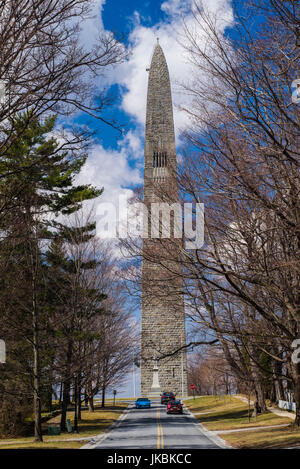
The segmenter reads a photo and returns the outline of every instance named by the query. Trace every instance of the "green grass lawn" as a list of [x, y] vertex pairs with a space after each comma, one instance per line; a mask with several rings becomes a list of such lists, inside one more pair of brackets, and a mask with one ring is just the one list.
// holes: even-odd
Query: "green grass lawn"
[[54, 449], [79, 449], [83, 446], [84, 442], [76, 441], [52, 442], [46, 441], [42, 443], [37, 443], [32, 441], [32, 437], [30, 442], [22, 443], [9, 444], [4, 445], [0, 444], [0, 450], [5, 449], [45, 449], [49, 450]]
[[274, 449], [300, 445], [300, 430], [297, 430], [290, 426], [289, 427], [259, 430], [255, 431], [235, 433], [231, 434], [221, 435], [226, 441], [226, 442], [234, 447], [241, 449]]
[[[98, 435], [104, 432], [121, 414], [127, 406], [126, 404], [119, 404], [115, 406], [110, 406], [103, 409], [97, 406], [96, 405], [95, 412], [91, 413], [87, 411], [82, 411], [82, 419], [79, 423], [79, 434], [69, 433], [63, 433], [59, 435], [51, 436], [47, 436], [47, 428], [49, 424], [60, 423], [60, 416], [57, 416], [48, 421], [47, 424], [43, 424], [44, 442], [42, 443], [37, 443], [33, 441], [33, 437], [4, 439], [0, 440], [0, 449], [30, 449], [34, 448], [39, 449], [57, 449], [70, 448], [77, 449], [84, 445], [88, 441], [67, 441], [76, 438]], [[66, 417], [70, 419], [73, 427], [73, 412], [68, 412]], [[64, 440], [59, 443], [53, 440]]]
[[255, 418], [250, 417], [250, 424], [248, 418], [248, 405], [237, 398], [229, 396], [224, 397], [218, 396], [207, 396], [185, 401], [185, 403], [193, 413], [202, 412], [208, 412], [197, 416], [196, 414], [197, 419], [209, 430], [226, 430], [242, 428], [247, 428], [259, 426], [283, 424], [290, 424], [291, 422], [290, 418], [278, 416], [270, 412], [268, 412]]
[[[193, 412], [199, 421], [208, 429], [212, 431], [238, 429], [242, 429], [272, 425], [289, 424], [289, 427], [282, 427], [271, 429], [265, 429], [249, 431], [243, 431], [230, 434], [221, 434], [220, 436], [232, 446], [239, 448], [271, 448], [300, 444], [300, 430], [294, 429], [292, 423], [291, 419], [268, 412], [255, 418], [251, 417], [249, 424], [248, 417], [248, 404], [243, 402], [237, 398], [230, 396], [205, 396], [185, 401], [186, 406]], [[251, 406], [251, 414], [253, 409]], [[202, 413], [197, 415], [200, 411]]]

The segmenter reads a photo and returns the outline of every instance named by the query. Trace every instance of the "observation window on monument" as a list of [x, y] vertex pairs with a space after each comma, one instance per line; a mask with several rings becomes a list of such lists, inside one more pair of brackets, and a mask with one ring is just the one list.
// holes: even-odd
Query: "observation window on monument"
[[165, 152], [154, 152], [153, 157], [153, 166], [154, 168], [163, 167], [167, 167], [167, 153]]

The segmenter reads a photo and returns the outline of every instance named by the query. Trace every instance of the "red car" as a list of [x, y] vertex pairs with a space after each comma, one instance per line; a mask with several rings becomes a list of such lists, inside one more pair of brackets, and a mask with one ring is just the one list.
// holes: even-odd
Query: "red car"
[[167, 409], [166, 410], [167, 414], [172, 413], [183, 413], [183, 407], [180, 401], [178, 400], [172, 400], [174, 401], [169, 401], [167, 405]]

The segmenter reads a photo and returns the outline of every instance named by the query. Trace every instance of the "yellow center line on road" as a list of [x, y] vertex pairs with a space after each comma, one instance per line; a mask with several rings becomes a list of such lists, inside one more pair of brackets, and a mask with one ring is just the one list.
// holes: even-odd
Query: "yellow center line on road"
[[160, 419], [160, 408], [158, 408], [157, 415], [157, 434], [158, 432], [157, 439], [157, 448], [160, 449], [164, 448], [163, 427], [162, 429], [162, 427]]

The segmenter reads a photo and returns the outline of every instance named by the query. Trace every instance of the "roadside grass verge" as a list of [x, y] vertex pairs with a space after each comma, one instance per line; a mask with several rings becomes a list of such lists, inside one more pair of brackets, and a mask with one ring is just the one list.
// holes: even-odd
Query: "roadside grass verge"
[[[215, 431], [240, 429], [241, 431], [228, 434], [219, 434], [230, 445], [237, 448], [276, 448], [300, 444], [300, 429], [294, 429], [291, 420], [287, 417], [281, 416], [268, 412], [255, 418], [250, 416], [250, 424], [248, 418], [248, 404], [232, 396], [205, 396], [185, 401], [186, 406], [194, 413], [199, 422], [205, 426], [208, 430]], [[271, 429], [260, 429], [249, 431], [242, 431], [248, 428], [268, 426], [269, 425], [280, 425], [287, 424], [290, 426]], [[251, 405], [251, 414], [254, 408]], [[200, 411], [202, 413], [197, 415]]]
[[[69, 448], [78, 449], [88, 441], [69, 441], [73, 439], [89, 437], [103, 433], [121, 414], [126, 409], [127, 405], [125, 404], [119, 404], [115, 406], [109, 406], [103, 409], [96, 406], [94, 412], [82, 411], [82, 419], [79, 423], [79, 433], [63, 433], [51, 436], [47, 435], [47, 428], [49, 424], [59, 424], [60, 420], [60, 416], [57, 416], [48, 421], [47, 424], [43, 424], [43, 443], [35, 443], [32, 436], [23, 438], [0, 439], [0, 449], [43, 449], [67, 449]], [[73, 416], [73, 412], [67, 412], [67, 419], [70, 419], [72, 426], [74, 425]]]
[[[196, 415], [197, 419], [208, 429], [213, 431], [218, 430], [227, 430], [243, 428], [247, 428], [270, 425], [288, 424], [292, 423], [290, 419], [286, 417], [278, 416], [270, 412], [260, 415], [256, 418], [250, 417], [250, 423], [248, 417], [248, 405], [236, 398], [231, 396], [225, 396], [225, 398], [220, 396], [206, 396], [192, 400], [185, 401], [185, 403], [193, 413], [202, 412], [207, 412], [207, 414]], [[253, 411], [251, 407], [251, 413]]]
[[33, 442], [31, 437], [31, 441], [27, 443], [16, 443], [12, 444], [0, 445], [0, 450], [9, 449], [21, 449], [44, 449], [48, 450], [55, 449], [80, 449], [85, 442], [81, 441], [69, 441], [60, 442], [58, 441], [54, 442], [46, 441], [39, 443]]
[[[136, 397], [127, 397], [121, 398], [123, 397], [119, 397], [115, 399], [116, 404], [117, 402], [130, 401], [134, 401], [138, 398]], [[114, 400], [114, 398], [106, 398], [105, 401], [106, 403], [113, 402]], [[101, 403], [101, 398], [97, 398], [93, 400], [95, 401], [93, 402], [97, 402]]]
[[248, 432], [241, 432], [223, 435], [219, 435], [229, 444], [238, 449], [272, 449], [296, 446], [300, 446], [300, 430], [295, 430], [292, 425], [288, 427], [259, 430]]

